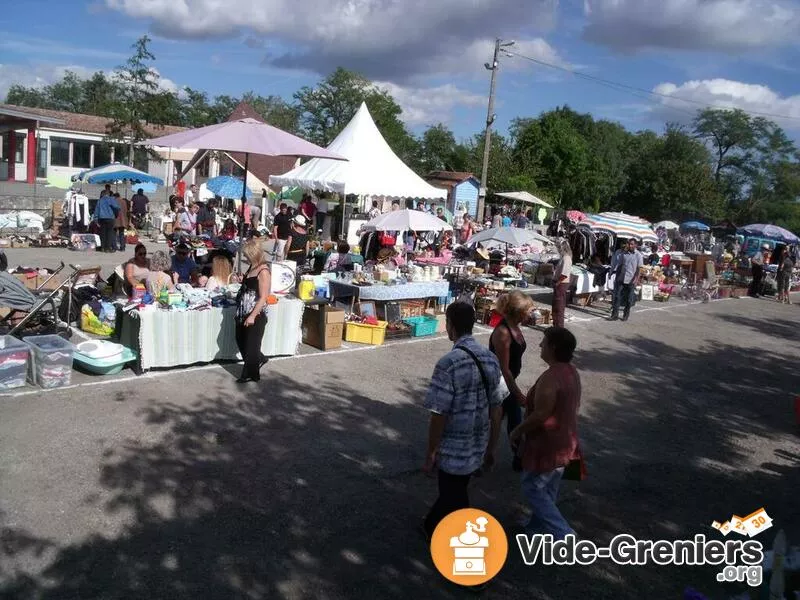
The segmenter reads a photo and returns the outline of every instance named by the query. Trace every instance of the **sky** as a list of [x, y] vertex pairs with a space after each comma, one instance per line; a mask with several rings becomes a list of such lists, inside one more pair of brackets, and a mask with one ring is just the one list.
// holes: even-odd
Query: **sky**
[[[495, 37], [516, 42], [498, 62], [495, 127], [504, 134], [515, 117], [532, 117], [561, 105], [619, 122], [631, 130], [652, 129], [663, 132], [665, 122], [689, 123], [697, 109], [707, 106], [736, 107], [774, 119], [795, 138], [800, 137], [800, 0], [59, 0], [28, 0], [6, 4], [0, 15], [0, 99], [13, 83], [39, 87], [60, 79], [68, 68], [84, 76], [99, 70], [111, 72], [126, 60], [136, 39], [147, 33], [152, 39], [151, 49], [165, 88], [177, 91], [186, 86], [205, 91], [211, 97], [221, 94], [236, 96], [248, 91], [290, 99], [300, 86], [312, 86], [339, 66], [360, 72], [390, 91], [403, 109], [403, 119], [416, 134], [433, 124], [444, 123], [462, 140], [484, 129], [491, 72], [483, 64], [491, 61]], [[628, 87], [586, 80], [590, 76]], [[558, 69], [537, 64], [530, 59], [554, 65]]]

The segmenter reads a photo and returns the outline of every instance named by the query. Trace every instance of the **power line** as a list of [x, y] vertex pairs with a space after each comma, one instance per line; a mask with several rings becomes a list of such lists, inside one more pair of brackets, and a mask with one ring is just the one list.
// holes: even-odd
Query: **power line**
[[[583, 79], [621, 91], [629, 93], [634, 92], [641, 93], [656, 97], [680, 101], [718, 110], [721, 107], [704, 102], [657, 92], [609, 80], [578, 72], [574, 70], [537, 59], [515, 52], [507, 51], [507, 54], [524, 59], [542, 66], [562, 71]], [[800, 120], [800, 117], [795, 117], [764, 112], [740, 109], [746, 113], [752, 115], [767, 117], [775, 119], [794, 120]], [[666, 106], [682, 112], [687, 112], [677, 108]]]

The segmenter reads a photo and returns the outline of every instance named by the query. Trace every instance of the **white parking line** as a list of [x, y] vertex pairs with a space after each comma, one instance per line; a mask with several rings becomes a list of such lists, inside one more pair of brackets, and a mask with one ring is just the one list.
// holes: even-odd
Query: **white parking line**
[[[446, 334], [436, 334], [438, 335], [392, 341], [380, 346], [364, 345], [356, 346], [343, 341], [341, 349], [273, 358], [270, 362], [276, 362], [290, 360], [301, 360], [313, 358], [322, 358], [340, 354], [378, 351], [408, 345], [446, 339]], [[66, 391], [75, 389], [102, 386], [174, 376], [176, 369], [163, 371], [150, 371], [139, 376], [133, 375], [97, 381], [91, 381], [63, 387], [50, 389], [30, 389], [12, 393], [0, 394], [0, 398], [12, 398]], [[660, 307], [644, 308], [636, 310], [636, 314], [660, 311], [668, 312], [683, 307], [697, 305], [701, 302], [688, 302]], [[214, 363], [205, 365], [187, 367], [182, 369], [183, 373], [190, 374], [196, 372], [214, 370], [222, 370], [226, 365]], [[584, 318], [573, 318], [565, 324], [584, 325], [588, 323], [607, 320], [606, 316], [593, 316]], [[474, 328], [474, 337], [483, 337], [491, 334], [493, 329], [477, 323]], [[731, 299], [718, 299], [710, 302], [721, 302]]]

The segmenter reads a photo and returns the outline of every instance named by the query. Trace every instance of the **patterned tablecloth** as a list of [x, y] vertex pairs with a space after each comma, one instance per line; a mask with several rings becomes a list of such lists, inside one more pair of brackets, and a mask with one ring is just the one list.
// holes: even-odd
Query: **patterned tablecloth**
[[[235, 360], [240, 358], [235, 339], [234, 308], [214, 308], [198, 311], [169, 311], [156, 308], [149, 308], [142, 311], [132, 311], [124, 315], [121, 332], [121, 343], [135, 350], [139, 356], [139, 369], [143, 372], [152, 368], [179, 366], [223, 360]], [[269, 307], [268, 320], [262, 343], [262, 352], [268, 356], [296, 355], [302, 336], [301, 329], [304, 305], [301, 300], [281, 298], [278, 303]]]
[[330, 294], [332, 298], [349, 297], [354, 297], [359, 300], [390, 301], [446, 297], [449, 290], [449, 282], [445, 281], [437, 282], [418, 282], [401, 285], [384, 285], [358, 286], [340, 281], [330, 280], [329, 285]]

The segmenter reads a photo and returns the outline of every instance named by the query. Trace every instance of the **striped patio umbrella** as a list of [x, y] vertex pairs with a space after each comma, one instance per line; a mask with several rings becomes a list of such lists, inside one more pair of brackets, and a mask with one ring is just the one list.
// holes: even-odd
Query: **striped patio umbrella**
[[579, 225], [587, 227], [593, 231], [599, 233], [608, 233], [613, 234], [620, 238], [633, 238], [645, 242], [657, 243], [658, 239], [649, 222], [636, 216], [615, 212], [606, 212], [595, 215], [590, 215]]

